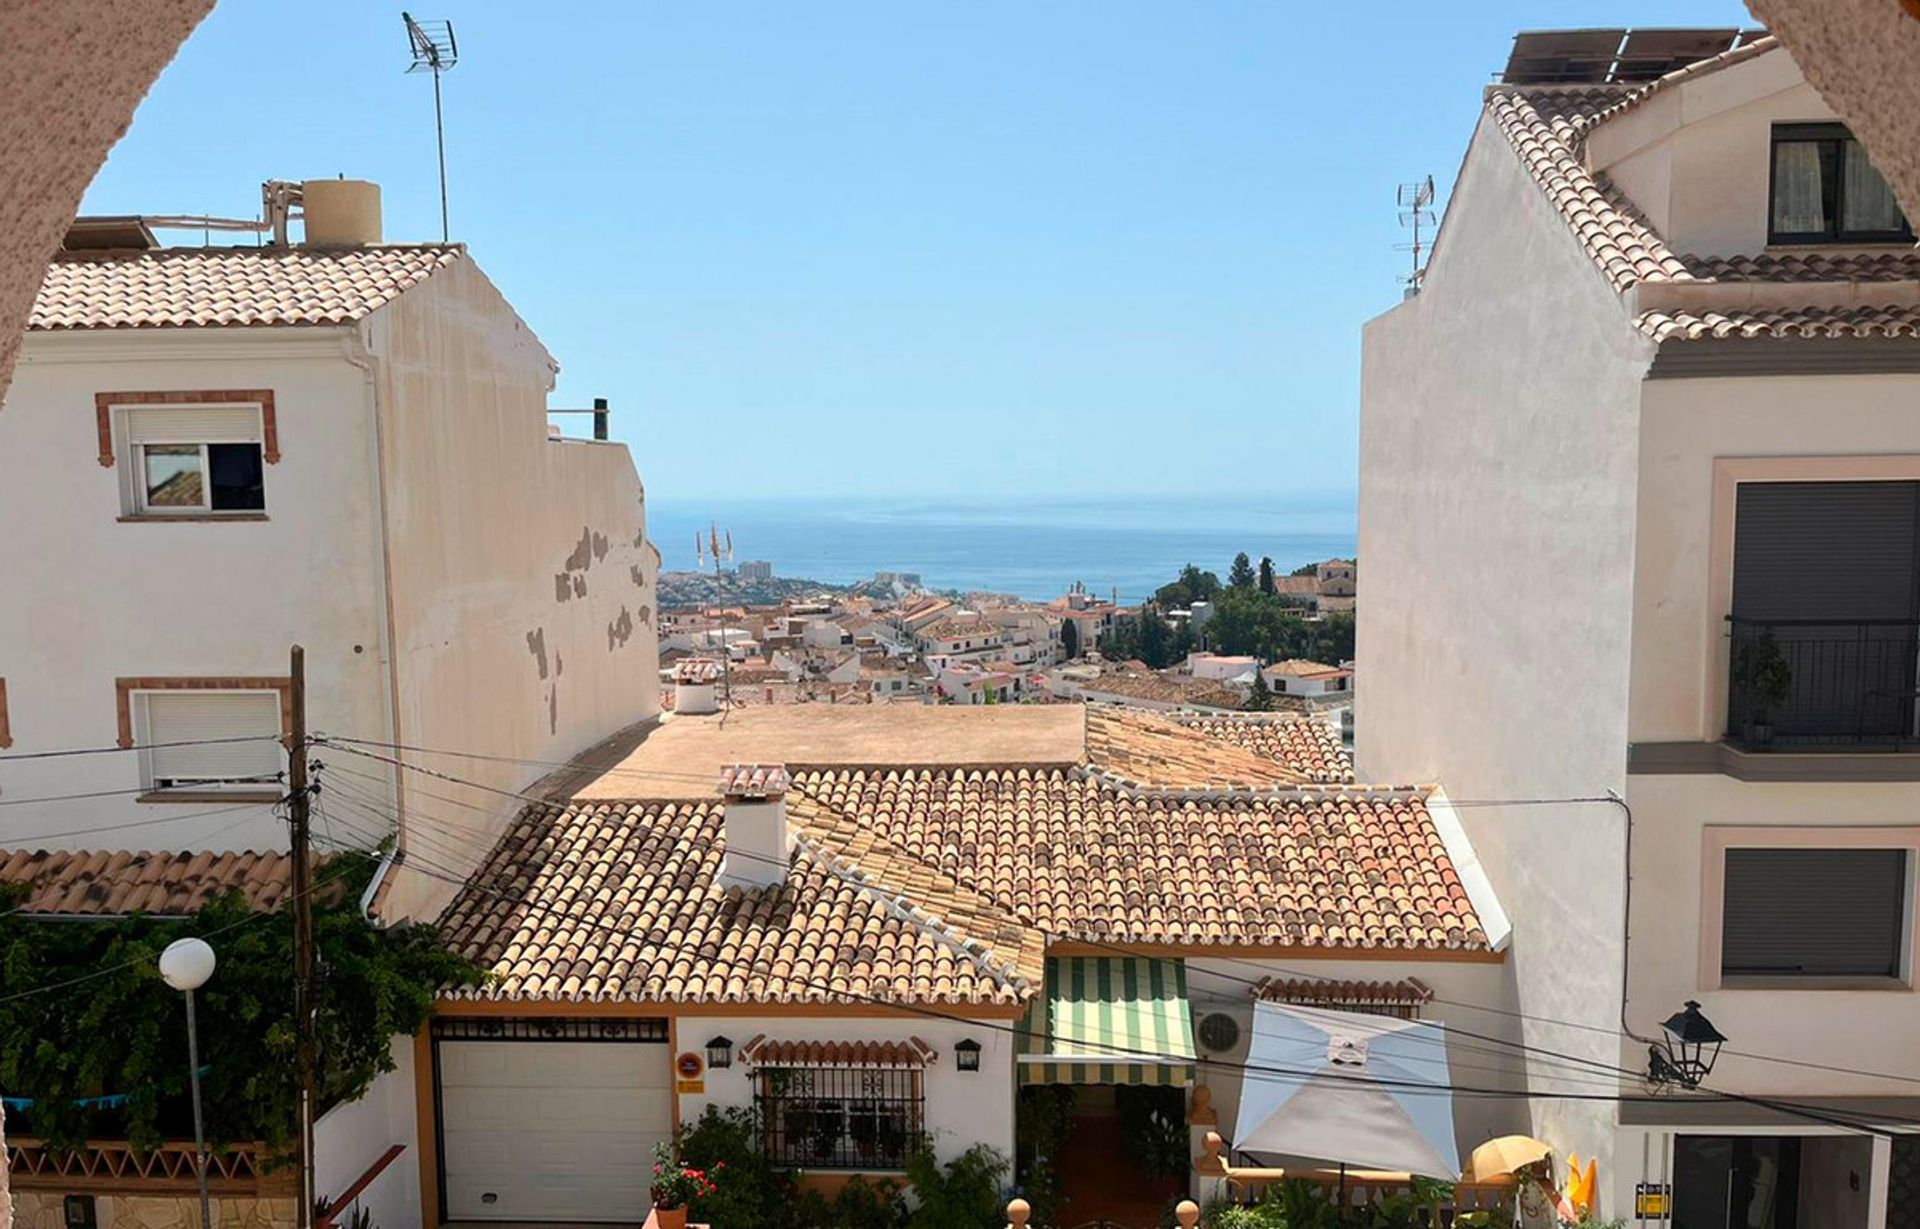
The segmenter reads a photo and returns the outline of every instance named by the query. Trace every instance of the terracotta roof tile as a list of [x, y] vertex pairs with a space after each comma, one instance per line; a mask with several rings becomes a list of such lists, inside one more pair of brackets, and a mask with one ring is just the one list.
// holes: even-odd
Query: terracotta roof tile
[[1870, 283], [1920, 280], [1920, 251], [1905, 249], [1897, 251], [1830, 252], [1799, 251], [1728, 257], [1682, 257], [1691, 272], [1699, 279], [1724, 283], [1753, 282], [1835, 282]]
[[1234, 745], [1274, 761], [1299, 774], [1303, 781], [1333, 784], [1351, 783], [1354, 779], [1352, 758], [1335, 726], [1324, 717], [1295, 714], [1276, 715], [1266, 714], [1202, 715], [1178, 714], [1172, 718], [1185, 728]]
[[1092, 704], [1086, 711], [1087, 744], [1085, 765], [1103, 780], [1124, 787], [1154, 789], [1185, 789], [1231, 787], [1275, 788], [1307, 782], [1307, 775], [1273, 758], [1244, 749], [1228, 739], [1214, 737], [1203, 727], [1188, 727], [1173, 717]]
[[278, 907], [290, 894], [291, 869], [288, 857], [281, 853], [228, 852], [29, 851], [0, 849], [0, 885], [24, 885], [25, 895], [16, 907], [28, 914], [94, 916], [133, 914], [188, 915], [232, 891], [240, 892], [249, 908], [266, 912]]
[[1636, 319], [1637, 327], [1656, 341], [1767, 337], [1786, 338], [1909, 338], [1920, 337], [1920, 306], [1865, 306], [1788, 309], [1747, 308], [1730, 312], [1656, 311], [1642, 313]]
[[929, 1066], [937, 1061], [938, 1052], [922, 1039], [913, 1036], [906, 1041], [827, 1041], [771, 1040], [759, 1035], [740, 1048], [740, 1057], [751, 1066], [879, 1066], [896, 1067]]
[[284, 248], [178, 248], [143, 251], [62, 252], [51, 263], [29, 318], [29, 330], [219, 326], [339, 325], [358, 321], [439, 270], [465, 257], [462, 245], [387, 245], [340, 249]]
[[1338, 1008], [1344, 1006], [1386, 1006], [1419, 1007], [1433, 1000], [1434, 992], [1426, 984], [1412, 977], [1391, 981], [1346, 981], [1342, 980], [1268, 977], [1261, 980], [1251, 993], [1260, 1000]]

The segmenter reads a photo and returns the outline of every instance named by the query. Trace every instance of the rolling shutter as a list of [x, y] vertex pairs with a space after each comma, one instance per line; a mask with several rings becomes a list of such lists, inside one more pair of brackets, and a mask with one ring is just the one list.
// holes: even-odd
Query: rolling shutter
[[194, 407], [142, 406], [125, 410], [127, 439], [133, 444], [174, 443], [261, 442], [263, 434], [261, 409], [254, 406]]
[[[148, 773], [151, 785], [235, 778], [269, 778], [282, 771], [283, 751], [276, 739], [281, 733], [280, 694], [276, 691], [176, 691], [140, 693], [145, 715]], [[222, 741], [247, 738], [254, 741]]]
[[1734, 616], [1745, 619], [1845, 621], [1916, 618], [1916, 524], [1920, 519], [1920, 483], [1864, 482], [1744, 483], [1738, 487], [1733, 604]]
[[1722, 974], [1728, 976], [1899, 976], [1906, 913], [1907, 849], [1737, 848], [1726, 851], [1722, 928]]

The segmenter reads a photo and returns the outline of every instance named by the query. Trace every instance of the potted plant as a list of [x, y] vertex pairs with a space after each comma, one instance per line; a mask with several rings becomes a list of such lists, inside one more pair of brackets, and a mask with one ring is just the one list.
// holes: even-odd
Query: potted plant
[[715, 1181], [724, 1163], [715, 1166], [711, 1179], [706, 1170], [687, 1167], [676, 1157], [674, 1147], [669, 1141], [655, 1145], [652, 1169], [651, 1198], [655, 1222], [659, 1229], [686, 1229], [689, 1203], [695, 1199], [712, 1195], [717, 1189]]
[[1769, 629], [1740, 646], [1735, 660], [1735, 677], [1747, 697], [1747, 714], [1744, 738], [1749, 745], [1759, 747], [1769, 746], [1774, 735], [1773, 720], [1775, 712], [1784, 707], [1789, 697], [1792, 683], [1792, 668], [1775, 635]]

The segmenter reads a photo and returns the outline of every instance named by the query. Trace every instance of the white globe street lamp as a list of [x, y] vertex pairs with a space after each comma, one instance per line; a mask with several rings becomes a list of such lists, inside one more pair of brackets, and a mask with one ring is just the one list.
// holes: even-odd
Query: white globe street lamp
[[196, 1179], [203, 1229], [212, 1229], [207, 1181], [207, 1162], [200, 1082], [194, 992], [205, 984], [214, 973], [217, 961], [213, 949], [202, 938], [191, 937], [177, 940], [164, 949], [159, 959], [159, 972], [168, 986], [185, 993], [190, 1079], [196, 1150], [195, 1157]]

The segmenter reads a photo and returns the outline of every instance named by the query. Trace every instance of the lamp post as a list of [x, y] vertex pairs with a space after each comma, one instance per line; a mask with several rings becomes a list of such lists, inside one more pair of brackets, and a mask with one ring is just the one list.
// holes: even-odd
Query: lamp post
[[1676, 1083], [1687, 1089], [1698, 1088], [1711, 1072], [1722, 1044], [1726, 1039], [1700, 1011], [1698, 1001], [1687, 1000], [1681, 1010], [1662, 1022], [1663, 1037], [1659, 1046], [1649, 1047], [1649, 1079], [1656, 1084]]
[[207, 1182], [207, 1160], [199, 1072], [199, 1062], [194, 992], [206, 983], [215, 970], [216, 958], [212, 948], [200, 938], [184, 938], [171, 943], [160, 956], [159, 967], [162, 978], [170, 987], [183, 992], [185, 997], [191, 1094], [195, 1137], [195, 1172], [203, 1229], [211, 1229], [210, 1203]]

